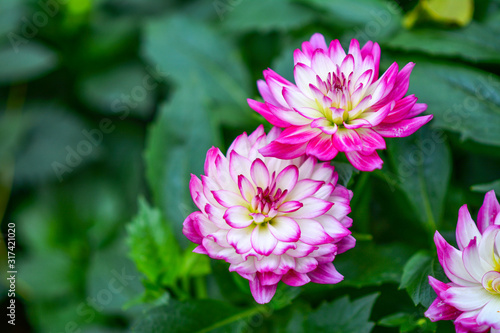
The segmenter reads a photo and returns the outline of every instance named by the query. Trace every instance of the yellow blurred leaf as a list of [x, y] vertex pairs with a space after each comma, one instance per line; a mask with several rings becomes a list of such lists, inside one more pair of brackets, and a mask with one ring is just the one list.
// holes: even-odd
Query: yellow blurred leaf
[[403, 25], [407, 28], [411, 28], [417, 21], [429, 19], [436, 22], [447, 24], [456, 24], [460, 26], [465, 26], [472, 20], [474, 7], [473, 0], [421, 0], [415, 8], [406, 15], [403, 21]]
[[423, 0], [422, 4], [427, 13], [437, 21], [445, 23], [455, 23], [461, 26], [467, 25], [471, 21], [473, 14], [473, 0]]

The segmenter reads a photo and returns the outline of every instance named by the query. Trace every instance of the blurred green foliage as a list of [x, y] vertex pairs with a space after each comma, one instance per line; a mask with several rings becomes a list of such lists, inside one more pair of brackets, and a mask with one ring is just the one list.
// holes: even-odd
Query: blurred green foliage
[[[8, 326], [4, 317], [0, 326], [15, 332], [221, 332], [453, 332], [452, 323], [431, 324], [422, 314], [434, 295], [427, 283], [426, 274], [442, 274], [436, 264], [432, 235], [437, 228], [452, 241], [459, 207], [466, 202], [475, 216], [485, 191], [494, 188], [500, 193], [500, 0], [459, 1], [339, 0], [1, 0], [0, 5], [0, 213], [4, 235], [9, 222], [16, 223], [17, 307], [16, 327]], [[388, 149], [382, 153], [385, 168], [371, 174], [354, 172], [342, 158], [334, 161], [342, 182], [354, 191], [351, 216], [358, 246], [334, 260], [345, 281], [337, 285], [309, 285], [299, 288], [280, 287], [272, 304], [256, 306], [243, 279], [227, 271], [227, 265], [191, 252], [193, 247], [181, 233], [183, 220], [194, 208], [188, 189], [189, 175], [202, 173], [206, 150], [215, 144], [224, 151], [239, 133], [253, 131], [263, 120], [246, 105], [246, 98], [259, 98], [255, 83], [268, 66], [292, 80], [292, 51], [315, 32], [323, 33], [327, 39], [340, 39], [345, 48], [351, 38], [377, 41], [382, 47], [382, 70], [396, 60], [401, 67], [409, 61], [416, 62], [409, 91], [427, 105], [435, 120], [411, 137], [388, 141]], [[7, 306], [7, 284], [0, 285], [1, 306]], [[6, 249], [2, 243], [2, 267], [6, 267]], [[5, 282], [6, 268], [0, 274]]]

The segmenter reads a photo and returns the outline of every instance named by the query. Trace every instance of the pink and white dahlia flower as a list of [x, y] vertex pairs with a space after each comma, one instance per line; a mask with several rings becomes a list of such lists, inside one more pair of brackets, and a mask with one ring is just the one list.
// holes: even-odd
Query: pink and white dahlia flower
[[438, 297], [424, 314], [433, 321], [444, 320], [453, 320], [458, 333], [485, 332], [500, 333], [500, 206], [493, 190], [486, 194], [484, 202], [479, 212], [477, 227], [471, 216], [466, 205], [462, 206], [459, 213], [456, 235], [459, 250], [448, 244], [437, 231], [434, 238], [437, 248], [439, 261], [451, 282], [445, 284], [429, 275], [429, 281]]
[[291, 286], [300, 286], [312, 282], [327, 284], [340, 282], [343, 277], [335, 268], [332, 262], [336, 255], [354, 247], [355, 241], [348, 229], [353, 222], [347, 215], [350, 211], [351, 191], [337, 184], [338, 175], [328, 163], [318, 163], [314, 157], [300, 157], [289, 161], [260, 155], [259, 149], [276, 139], [282, 131], [274, 127], [266, 137], [262, 124], [249, 136], [245, 133], [236, 138], [228, 150], [226, 158], [215, 146], [208, 151], [205, 166], [205, 173], [200, 179], [192, 174], [190, 189], [193, 200], [200, 210], [189, 215], [184, 222], [183, 234], [193, 242], [199, 244], [193, 252], [206, 254], [215, 259], [222, 259], [230, 263], [229, 271], [235, 271], [248, 280], [252, 294], [256, 301], [262, 304], [271, 301], [280, 280]]
[[347, 56], [338, 40], [333, 40], [328, 48], [323, 35], [316, 33], [298, 49], [294, 53], [294, 72], [295, 84], [288, 81], [270, 69], [264, 71], [265, 81], [259, 80], [257, 84], [265, 103], [249, 99], [248, 104], [274, 126], [286, 128], [278, 138], [261, 149], [261, 155], [287, 159], [295, 158], [305, 154], [314, 156], [323, 161], [328, 161], [334, 158], [338, 152], [344, 152], [353, 166], [362, 171], [372, 171], [377, 168], [381, 168], [383, 162], [375, 150], [387, 148], [383, 137], [402, 137], [410, 135], [431, 119], [432, 115], [414, 117], [426, 110], [426, 104], [416, 103], [417, 99], [414, 95], [405, 96], [409, 86], [409, 79], [414, 63], [409, 63], [400, 72], [397, 63], [393, 63], [382, 76], [378, 77], [380, 54], [379, 44], [369, 41], [360, 49], [359, 43], [355, 38], [351, 41]]

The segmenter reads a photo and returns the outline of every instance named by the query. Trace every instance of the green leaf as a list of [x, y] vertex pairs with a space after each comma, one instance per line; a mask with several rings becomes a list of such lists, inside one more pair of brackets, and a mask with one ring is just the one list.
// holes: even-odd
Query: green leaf
[[89, 142], [82, 132], [91, 130], [75, 113], [60, 105], [46, 104], [29, 104], [23, 110], [23, 116], [26, 127], [22, 134], [24, 140], [18, 145], [16, 153], [16, 160], [15, 183], [19, 185], [28, 183], [37, 183], [47, 180], [56, 179], [61, 182], [67, 179], [76, 169], [95, 158], [100, 147]]
[[427, 307], [433, 302], [436, 297], [436, 295], [428, 281], [428, 277], [429, 275], [441, 280], [445, 279], [444, 273], [437, 262], [435, 257], [430, 256], [427, 251], [422, 250], [413, 255], [403, 268], [403, 275], [401, 280], [400, 289], [406, 289], [408, 293], [415, 305], [421, 304], [425, 307]]
[[18, 267], [23, 267], [19, 278], [19, 284], [25, 287], [26, 295], [25, 297], [39, 301], [63, 297], [74, 290], [74, 281], [71, 280], [71, 275], [74, 263], [68, 254], [45, 247], [29, 256], [25, 256], [18, 261]]
[[324, 303], [315, 311], [311, 313], [305, 323], [306, 332], [327, 333], [350, 333], [354, 332], [361, 333], [369, 333], [374, 326], [373, 322], [368, 321], [370, 316], [371, 310], [379, 294], [375, 293], [350, 302], [348, 295], [330, 303]]
[[171, 102], [161, 105], [159, 113], [159, 117], [149, 129], [145, 154], [147, 179], [154, 195], [156, 204], [161, 208], [167, 220], [171, 221], [174, 232], [180, 244], [188, 245], [188, 241], [182, 233], [182, 223], [189, 214], [195, 210], [189, 190], [190, 173], [198, 175], [202, 173], [207, 150], [218, 142], [216, 129], [211, 120], [199, 89], [192, 89], [189, 81], [175, 93]]
[[20, 46], [15, 46], [8, 44], [4, 44], [0, 49], [0, 63], [9, 65], [5, 65], [0, 68], [0, 84], [4, 84], [12, 82], [21, 82], [30, 80], [41, 76], [52, 70], [56, 67], [58, 61], [57, 56], [54, 52], [45, 46], [36, 42], [19, 37], [24, 39], [25, 43]]
[[349, 43], [351, 38], [356, 38], [363, 42], [370, 40], [378, 40], [391, 35], [400, 28], [401, 14], [401, 10], [397, 4], [380, 0], [362, 0], [358, 1], [342, 0], [301, 0], [300, 2], [314, 7], [323, 12], [326, 12], [325, 22], [342, 29], [350, 28], [347, 34], [343, 36], [343, 40]]
[[427, 53], [434, 56], [439, 56], [458, 57], [475, 62], [500, 62], [500, 36], [487, 26], [474, 22], [462, 29], [448, 30], [428, 29], [402, 30], [394, 37], [389, 40], [386, 45], [392, 48], [411, 52], [418, 51]]
[[269, 305], [272, 309], [277, 310], [284, 308], [292, 303], [293, 300], [300, 294], [301, 290], [300, 288], [294, 287], [289, 286], [282, 283], [280, 283], [277, 288], [276, 292], [273, 298], [270, 302]]
[[384, 170], [386, 179], [392, 187], [397, 186], [405, 193], [414, 209], [417, 218], [423, 225], [427, 226], [429, 232], [436, 230], [436, 223], [441, 222], [444, 200], [450, 179], [451, 161], [450, 151], [440, 131], [430, 130], [425, 126], [410, 137], [387, 140], [388, 152], [396, 174], [391, 174], [388, 170]]
[[128, 237], [127, 241], [130, 248], [130, 255], [139, 270], [146, 275], [149, 280], [160, 285], [169, 285], [174, 283], [179, 273], [181, 263], [180, 250], [170, 227], [163, 218], [159, 209], [151, 208], [144, 199], [139, 199], [139, 213], [127, 227]]
[[5, 35], [10, 42], [12, 38], [16, 38], [15, 34], [23, 38], [20, 28], [17, 32], [15, 29], [20, 23], [24, 13], [25, 12], [24, 3], [17, 0], [3, 0], [0, 4], [0, 35], [3, 36]]
[[470, 139], [485, 144], [500, 146], [500, 78], [496, 75], [462, 65], [440, 62], [434, 62], [412, 59], [417, 63], [412, 73], [410, 91], [418, 97], [420, 102], [427, 103], [428, 107], [427, 113], [435, 115], [431, 123], [433, 127], [441, 128], [459, 133], [463, 140]]
[[337, 257], [334, 262], [335, 266], [339, 272], [346, 277], [342, 283], [343, 287], [347, 285], [357, 287], [361, 287], [379, 285], [383, 283], [399, 283], [401, 278], [403, 265], [407, 261], [411, 254], [411, 250], [401, 244], [377, 245], [373, 242], [358, 242], [357, 246]]
[[477, 184], [472, 186], [471, 189], [471, 190], [476, 192], [485, 193], [493, 189], [498, 197], [500, 194], [500, 179], [490, 183], [482, 184]]
[[151, 62], [158, 65], [157, 70], [173, 79], [177, 84], [184, 84], [187, 80], [191, 80], [190, 90], [208, 97], [212, 100], [226, 103], [230, 102], [246, 109], [246, 100], [249, 90], [249, 84], [248, 75], [233, 45], [209, 26], [199, 21], [194, 21], [180, 15], [165, 17], [149, 22], [145, 28], [142, 52]]
[[5, 161], [7, 158], [11, 158], [14, 152], [21, 143], [23, 137], [26, 133], [26, 129], [29, 127], [29, 123], [21, 113], [11, 112], [5, 112], [0, 118], [0, 160]]
[[400, 312], [381, 318], [377, 325], [387, 327], [398, 327], [401, 333], [412, 332], [426, 333], [429, 332], [436, 332], [436, 323], [431, 322], [428, 318], [414, 314], [402, 312]]
[[180, 276], [190, 276], [194, 277], [207, 275], [211, 273], [210, 262], [210, 258], [207, 256], [192, 252], [197, 245], [198, 244], [193, 244], [185, 249], [182, 259], [182, 266], [179, 273]]
[[261, 312], [266, 311], [264, 306], [260, 306], [242, 311], [227, 303], [214, 300], [195, 300], [187, 302], [179, 302], [171, 299], [168, 305], [155, 308], [149, 311], [145, 314], [132, 326], [132, 332], [141, 333], [159, 332], [180, 333], [195, 333], [222, 332], [226, 333], [239, 332], [246, 324], [243, 320]]
[[288, 0], [281, 0], [269, 1], [265, 0], [239, 1], [232, 6], [226, 1], [220, 0], [216, 0], [213, 4], [221, 21], [223, 21], [223, 25], [228, 31], [241, 33], [251, 31], [257, 31], [266, 32], [274, 30], [288, 30], [300, 27], [308, 23], [314, 19], [315, 15], [313, 11], [296, 4], [292, 3]]
[[80, 87], [78, 90], [82, 98], [90, 107], [103, 113], [118, 116], [121, 120], [125, 120], [130, 115], [143, 118], [147, 118], [154, 109], [155, 94], [159, 81], [164, 80], [155, 73], [148, 73], [139, 63], [130, 63], [118, 66], [86, 78], [79, 83]]
[[129, 300], [144, 292], [144, 288], [141, 282], [142, 275], [136, 268], [133, 262], [126, 256], [128, 249], [124, 236], [122, 233], [115, 241], [105, 248], [93, 253], [89, 264], [86, 287], [88, 304], [94, 306], [97, 311], [107, 313], [124, 313], [123, 309]]
[[344, 186], [347, 186], [352, 177], [353, 173], [358, 173], [360, 172], [351, 165], [353, 164], [342, 162], [337, 162], [333, 161], [331, 164], [335, 167], [335, 170], [338, 174], [339, 178], [338, 183]]

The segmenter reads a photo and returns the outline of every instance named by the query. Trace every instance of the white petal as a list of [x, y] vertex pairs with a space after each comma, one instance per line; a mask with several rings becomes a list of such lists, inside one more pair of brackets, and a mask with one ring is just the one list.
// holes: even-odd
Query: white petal
[[298, 169], [295, 165], [291, 165], [289, 166], [288, 166], [279, 173], [276, 179], [276, 189], [288, 190], [292, 190], [297, 182], [298, 178]]
[[283, 217], [277, 217], [272, 220], [269, 224], [269, 228], [271, 233], [279, 240], [285, 242], [293, 242], [297, 241], [300, 237], [301, 233], [299, 226], [293, 219], [287, 217], [281, 216]]
[[333, 203], [328, 201], [312, 197], [309, 197], [302, 200], [301, 203], [304, 205], [300, 209], [294, 212], [289, 213], [288, 216], [292, 217], [303, 218], [313, 218], [322, 215], [328, 211], [333, 205]]
[[315, 245], [329, 243], [333, 241], [333, 239], [326, 232], [320, 223], [312, 219], [296, 219], [296, 222], [300, 225], [301, 235], [300, 240], [306, 244]]
[[324, 183], [323, 181], [316, 181], [309, 179], [303, 179], [298, 181], [292, 191], [287, 194], [287, 200], [299, 201], [303, 199], [312, 195], [318, 191]]
[[227, 209], [223, 217], [226, 222], [233, 228], [245, 228], [252, 224], [253, 220], [252, 215], [251, 217], [248, 209], [242, 206], [234, 206], [228, 209]]
[[467, 247], [472, 239], [476, 238], [479, 243], [481, 239], [481, 235], [479, 231], [468, 210], [467, 205], [463, 205], [459, 210], [459, 214], [456, 232], [456, 237], [458, 245], [460, 250], [462, 250]]
[[254, 228], [250, 226], [249, 227], [240, 229], [234, 228], [229, 230], [227, 234], [227, 242], [236, 249], [236, 251], [239, 255], [247, 252], [251, 250], [252, 246], [251, 245], [251, 235]]
[[264, 190], [269, 186], [269, 182], [270, 178], [269, 172], [266, 166], [262, 160], [261, 159], [257, 159], [252, 163], [250, 171], [251, 175], [253, 181], [256, 186], [261, 188]]
[[497, 262], [499, 262], [499, 258], [497, 253], [495, 253], [495, 239], [500, 230], [500, 226], [496, 225], [491, 225], [484, 231], [482, 237], [481, 241], [479, 245], [479, 254], [481, 258], [491, 265], [495, 267]]
[[486, 304], [480, 312], [477, 318], [478, 324], [483, 325], [487, 325], [496, 329], [500, 329], [500, 297], [494, 297]]
[[480, 257], [476, 241], [474, 238], [470, 243], [468, 247], [465, 248], [462, 254], [464, 265], [466, 269], [473, 278], [480, 284], [484, 275], [484, 274], [495, 269], [487, 263]]
[[252, 233], [251, 240], [252, 246], [255, 251], [260, 254], [266, 256], [271, 254], [277, 245], [277, 241], [276, 237], [274, 237], [265, 223], [259, 225], [254, 229]]
[[480, 285], [476, 287], [451, 287], [445, 291], [441, 294], [444, 299], [447, 303], [461, 311], [471, 311], [476, 310], [481, 308], [494, 297], [481, 286], [483, 285]]

